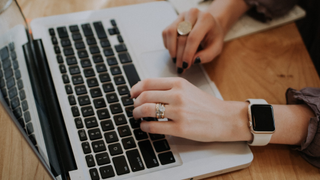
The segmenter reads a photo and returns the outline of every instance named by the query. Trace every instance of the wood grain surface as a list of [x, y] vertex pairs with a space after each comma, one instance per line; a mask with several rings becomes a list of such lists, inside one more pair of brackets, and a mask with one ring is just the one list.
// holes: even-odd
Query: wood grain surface
[[[225, 43], [223, 53], [213, 61], [204, 65], [210, 77], [216, 84], [222, 95], [225, 100], [230, 100], [243, 101], [248, 98], [261, 98], [265, 99], [272, 104], [286, 104], [285, 93], [288, 87], [299, 89], [306, 87], [320, 87], [320, 81], [294, 22], [274, 29], [247, 36]], [[292, 150], [292, 147], [281, 145], [270, 145], [263, 147], [250, 147], [254, 155], [254, 159], [250, 167], [237, 171], [209, 178], [206, 180], [226, 180], [241, 179], [245, 180], [249, 179], [256, 180], [264, 179], [268, 180], [273, 179], [287, 179], [292, 180], [299, 179], [303, 180], [320, 179], [320, 170], [314, 167], [301, 158], [297, 152]], [[3, 107], [0, 107], [0, 179], [3, 180], [27, 180], [50, 179], [50, 177], [22, 137], [3, 109]], [[150, 2], [155, 0], [85, 0], [81, 1], [77, 0], [18, 0], [19, 3], [27, 19], [30, 20], [34, 18], [87, 10], [92, 10], [132, 4]]]

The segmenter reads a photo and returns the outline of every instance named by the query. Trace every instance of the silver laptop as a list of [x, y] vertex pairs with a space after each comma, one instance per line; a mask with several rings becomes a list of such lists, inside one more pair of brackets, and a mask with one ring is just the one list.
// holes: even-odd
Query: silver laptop
[[[157, 2], [92, 11], [88, 11], [34, 19], [28, 28], [16, 1], [2, 1], [0, 5], [0, 26], [0, 72], [1, 102], [19, 129], [50, 174], [55, 179], [85, 179], [89, 180], [104, 179], [199, 179], [248, 167], [254, 157], [245, 142], [225, 143], [203, 143], [161, 134], [149, 134], [140, 130], [139, 124], [142, 120], [157, 121], [157, 119], [148, 117], [135, 121], [132, 116], [133, 102], [128, 95], [132, 86], [142, 79], [152, 77], [177, 77], [176, 71], [168, 52], [163, 45], [161, 31], [178, 17], [168, 2]], [[182, 76], [203, 90], [217, 97], [222, 98], [216, 87], [201, 66], [194, 66]]]

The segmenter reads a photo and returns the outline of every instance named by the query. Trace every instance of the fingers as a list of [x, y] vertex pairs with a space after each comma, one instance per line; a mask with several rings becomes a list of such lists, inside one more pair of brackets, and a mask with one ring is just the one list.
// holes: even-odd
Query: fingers
[[144, 79], [144, 80], [139, 82], [135, 85], [132, 88], [130, 92], [131, 97], [134, 98], [138, 97], [143, 91], [158, 90], [168, 90], [172, 88], [176, 80], [175, 79], [177, 78], [151, 78], [149, 79]]
[[170, 92], [166, 91], [144, 91], [135, 99], [134, 103], [134, 107], [137, 107], [145, 103], [156, 103], [160, 102], [166, 104], [172, 103], [171, 102], [170, 96], [171, 98]]
[[[146, 103], [134, 108], [133, 113], [133, 117], [136, 119], [138, 119], [146, 117], [156, 117], [156, 103]], [[174, 108], [170, 105], [165, 105], [165, 111], [164, 118], [172, 119], [176, 119], [175, 114]]]
[[156, 134], [166, 134], [175, 136], [177, 135], [175, 129], [176, 129], [175, 124], [175, 122], [171, 121], [142, 121], [140, 126], [142, 131], [151, 133]]
[[[193, 58], [193, 64], [205, 63], [209, 62], [215, 58], [221, 53], [223, 45], [223, 39], [215, 39], [213, 43], [212, 43], [204, 49], [201, 50], [197, 52], [196, 53]], [[219, 38], [218, 36], [217, 38]]]

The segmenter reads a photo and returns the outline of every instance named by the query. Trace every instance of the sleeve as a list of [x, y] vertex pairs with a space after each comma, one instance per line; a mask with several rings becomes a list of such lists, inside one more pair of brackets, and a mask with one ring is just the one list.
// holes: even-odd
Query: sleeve
[[320, 168], [320, 125], [319, 121], [320, 117], [320, 88], [313, 88], [310, 87], [302, 89], [300, 91], [290, 88], [286, 91], [287, 104], [305, 104], [311, 108], [316, 116], [317, 117], [312, 117], [309, 122], [308, 129], [308, 133], [306, 138], [304, 142], [302, 142], [300, 146], [297, 146], [292, 149], [297, 150], [298, 150], [303, 158], [308, 162], [313, 165], [319, 168]]
[[250, 16], [260, 21], [266, 22], [271, 20], [274, 18], [279, 17], [285, 14], [294, 7], [295, 4], [297, 4], [298, 0], [244, 0], [248, 5], [253, 6], [247, 13]]

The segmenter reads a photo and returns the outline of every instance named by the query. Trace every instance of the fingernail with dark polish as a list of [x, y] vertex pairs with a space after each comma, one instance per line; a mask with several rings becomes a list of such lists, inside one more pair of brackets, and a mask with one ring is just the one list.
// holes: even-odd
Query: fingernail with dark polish
[[172, 58], [173, 63], [175, 64], [176, 62], [176, 58]]
[[183, 62], [183, 69], [186, 69], [188, 67], [188, 63], [187, 62]]
[[183, 72], [183, 69], [179, 67], [178, 69], [177, 67], [177, 73], [180, 74]]
[[202, 62], [201, 61], [200, 57], [197, 57], [194, 62], [194, 64], [198, 64]]

